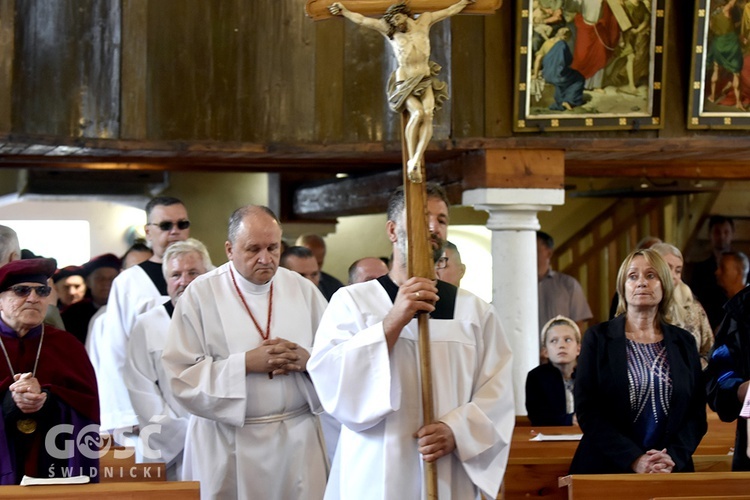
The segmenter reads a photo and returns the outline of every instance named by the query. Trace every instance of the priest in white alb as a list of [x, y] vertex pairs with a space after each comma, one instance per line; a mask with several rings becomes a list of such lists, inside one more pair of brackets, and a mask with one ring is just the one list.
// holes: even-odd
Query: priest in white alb
[[325, 299], [313, 283], [294, 272], [278, 267], [282, 232], [278, 219], [267, 207], [245, 206], [235, 211], [230, 218], [228, 240], [225, 245], [229, 262], [193, 281], [176, 305], [162, 359], [175, 399], [191, 413], [184, 452], [183, 479], [201, 481], [201, 498], [242, 499], [322, 499], [328, 467], [317, 411], [320, 405], [311, 382], [305, 372], [314, 334], [326, 305]]
[[[308, 369], [326, 411], [343, 424], [326, 492], [325, 499], [418, 499], [424, 498], [422, 462], [437, 461], [438, 499], [466, 500], [480, 497], [496, 499], [505, 471], [515, 416], [511, 375], [511, 352], [493, 307], [472, 294], [444, 282], [407, 276], [404, 194], [400, 189], [390, 198], [386, 230], [394, 251], [392, 271], [380, 278], [340, 289], [332, 298], [319, 327]], [[423, 426], [421, 413], [418, 348], [418, 328], [415, 313], [429, 312], [435, 423]], [[427, 209], [433, 249], [439, 256], [447, 234], [448, 200], [440, 185], [427, 184]]]
[[170, 300], [141, 314], [137, 318], [128, 342], [127, 358], [124, 372], [131, 403], [137, 415], [140, 431], [137, 446], [137, 455], [143, 462], [162, 462], [167, 464], [167, 480], [179, 480], [181, 476], [184, 444], [189, 416], [187, 410], [175, 401], [170, 389], [161, 360], [174, 308], [189, 284], [199, 276], [214, 268], [205, 245], [196, 239], [190, 238], [185, 241], [176, 242], [169, 246], [164, 254], [162, 267]]

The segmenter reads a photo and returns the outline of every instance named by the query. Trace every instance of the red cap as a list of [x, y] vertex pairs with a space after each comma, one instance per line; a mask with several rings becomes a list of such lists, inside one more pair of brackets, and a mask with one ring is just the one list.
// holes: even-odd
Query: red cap
[[108, 253], [93, 258], [82, 266], [82, 275], [86, 277], [95, 270], [104, 267], [110, 267], [116, 269], [118, 272], [121, 268], [121, 259], [114, 254]]
[[4, 265], [0, 269], [0, 292], [8, 290], [12, 286], [20, 283], [31, 282], [43, 284], [47, 284], [48, 278], [52, 276], [56, 268], [56, 262], [54, 259], [42, 258], [37, 259], [32, 259], [16, 260]]
[[60, 269], [55, 272], [52, 277], [55, 284], [56, 283], [65, 278], [72, 276], [83, 276], [83, 268], [80, 266], [71, 265]]

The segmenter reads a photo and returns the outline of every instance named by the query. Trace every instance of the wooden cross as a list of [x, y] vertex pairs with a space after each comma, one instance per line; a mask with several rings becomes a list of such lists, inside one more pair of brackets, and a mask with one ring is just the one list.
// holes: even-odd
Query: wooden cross
[[[415, 149], [415, 133], [409, 133], [410, 112], [402, 107], [401, 116], [403, 176], [405, 198], [407, 241], [407, 275], [435, 279], [435, 274], [428, 222], [426, 189], [424, 181], [426, 174], [422, 154], [431, 136], [432, 129], [430, 120], [429, 130], [420, 136], [421, 146]], [[434, 422], [434, 412], [431, 369], [429, 315], [421, 312], [418, 316], [421, 390], [423, 417], [423, 426]], [[377, 30], [391, 38], [392, 31], [386, 34], [382, 28], [386, 26], [363, 16], [381, 16], [398, 0], [345, 0], [340, 3], [343, 8], [335, 7], [336, 14], [348, 10], [352, 11], [341, 15], [363, 26]], [[456, 5], [457, 0], [411, 0], [406, 3], [413, 14], [441, 11]], [[307, 0], [306, 13], [315, 20], [330, 18], [332, 14], [329, 9], [335, 0]], [[437, 468], [435, 462], [425, 462], [424, 486], [427, 499], [437, 500]], [[460, 13], [493, 14], [501, 5], [503, 0], [477, 0], [461, 9]], [[399, 43], [392, 43], [393, 51], [401, 50]], [[433, 19], [438, 22], [438, 18], [443, 19], [438, 12]]]

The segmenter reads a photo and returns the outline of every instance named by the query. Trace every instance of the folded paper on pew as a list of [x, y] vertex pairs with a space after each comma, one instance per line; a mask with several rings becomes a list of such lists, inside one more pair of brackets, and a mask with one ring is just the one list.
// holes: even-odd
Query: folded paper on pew
[[743, 418], [750, 418], [750, 389], [746, 394], [739, 416]]
[[36, 478], [24, 475], [19, 485], [24, 486], [58, 485], [71, 484], [86, 484], [90, 482], [89, 476], [82, 475], [78, 476], [54, 478]]
[[532, 441], [580, 441], [583, 435], [582, 433], [574, 434], [559, 434], [551, 435], [540, 433], [534, 437], [529, 440]]

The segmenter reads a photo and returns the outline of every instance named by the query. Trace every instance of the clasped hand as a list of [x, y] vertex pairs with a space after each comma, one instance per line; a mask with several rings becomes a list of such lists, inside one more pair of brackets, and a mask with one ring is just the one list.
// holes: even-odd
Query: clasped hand
[[31, 373], [14, 374], [14, 382], [8, 387], [11, 392], [13, 400], [18, 408], [24, 413], [28, 414], [37, 412], [42, 408], [47, 398], [47, 394], [42, 392], [41, 387], [37, 378], [33, 377]]
[[246, 352], [245, 362], [246, 364], [246, 372], [268, 373], [272, 375], [287, 375], [291, 372], [302, 372], [306, 370], [306, 365], [310, 356], [307, 350], [295, 343], [282, 338], [275, 338], [264, 340], [261, 346]]
[[632, 468], [636, 473], [672, 473], [675, 464], [666, 449], [660, 450], [648, 450], [646, 454], [642, 455], [633, 463]]

